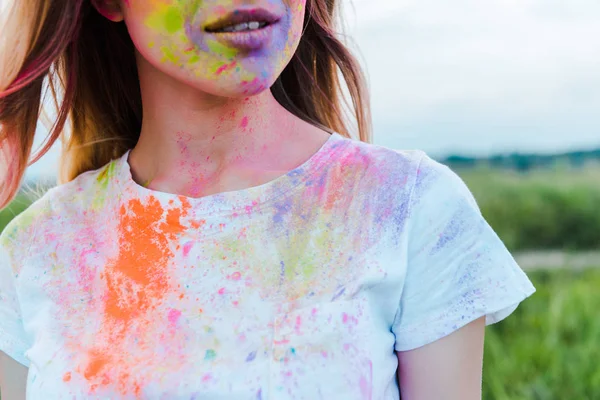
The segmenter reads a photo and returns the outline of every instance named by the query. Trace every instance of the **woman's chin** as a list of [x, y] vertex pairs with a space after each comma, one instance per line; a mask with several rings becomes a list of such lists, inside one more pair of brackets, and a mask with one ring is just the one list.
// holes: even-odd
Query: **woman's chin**
[[254, 79], [253, 81], [244, 81], [244, 80], [224, 83], [220, 86], [217, 82], [213, 87], [204, 89], [209, 93], [218, 96], [233, 98], [237, 98], [257, 95], [268, 89], [273, 85], [274, 81]]

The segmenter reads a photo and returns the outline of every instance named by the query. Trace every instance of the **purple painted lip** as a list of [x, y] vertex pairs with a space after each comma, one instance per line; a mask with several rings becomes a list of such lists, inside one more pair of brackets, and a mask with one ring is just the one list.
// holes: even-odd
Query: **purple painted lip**
[[209, 21], [204, 25], [203, 30], [210, 33], [214, 33], [228, 26], [231, 26], [246, 22], [256, 21], [270, 25], [279, 21], [280, 17], [263, 8], [254, 8], [252, 9], [237, 9], [229, 13], [215, 21]]
[[[231, 47], [241, 50], [256, 50], [266, 45], [271, 42], [276, 26], [281, 18], [265, 9], [259, 8], [253, 9], [239, 9], [229, 13], [222, 18], [214, 22], [206, 23], [203, 29], [204, 34], [225, 45]], [[256, 21], [267, 25], [258, 29], [233, 32], [224, 32], [222, 29], [229, 26], [252, 21]]]

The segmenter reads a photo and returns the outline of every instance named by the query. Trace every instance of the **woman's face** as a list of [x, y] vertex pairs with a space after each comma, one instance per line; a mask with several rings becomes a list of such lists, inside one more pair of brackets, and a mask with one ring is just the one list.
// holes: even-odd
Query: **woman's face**
[[219, 96], [238, 97], [256, 94], [270, 87], [275, 81], [293, 56], [301, 37], [305, 12], [306, 0], [122, 0], [122, 7], [124, 18], [133, 42], [140, 54], [157, 69], [204, 92]]

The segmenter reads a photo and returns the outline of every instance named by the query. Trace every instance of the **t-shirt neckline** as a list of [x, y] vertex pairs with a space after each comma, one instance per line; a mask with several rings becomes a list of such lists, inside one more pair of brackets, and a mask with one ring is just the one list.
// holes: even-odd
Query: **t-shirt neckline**
[[139, 184], [133, 179], [130, 165], [128, 160], [131, 149], [127, 150], [117, 161], [116, 173], [122, 189], [126, 189], [127, 195], [137, 198], [146, 198], [152, 196], [162, 202], [171, 203], [175, 201], [188, 204], [196, 215], [201, 214], [223, 214], [235, 212], [247, 212], [257, 207], [261, 207], [270, 202], [285, 195], [292, 190], [321, 172], [336, 151], [345, 141], [343, 136], [334, 131], [323, 145], [304, 162], [286, 173], [258, 186], [253, 186], [248, 188], [213, 194], [196, 198], [178, 194], [149, 189]]

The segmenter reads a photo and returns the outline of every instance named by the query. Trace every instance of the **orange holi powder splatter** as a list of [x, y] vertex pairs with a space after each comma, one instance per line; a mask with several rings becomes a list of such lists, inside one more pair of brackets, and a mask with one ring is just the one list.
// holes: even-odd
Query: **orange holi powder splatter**
[[[145, 204], [138, 199], [133, 199], [121, 207], [118, 231], [120, 252], [117, 257], [109, 262], [102, 277], [106, 280], [107, 290], [103, 297], [104, 305], [104, 316], [98, 337], [99, 345], [88, 352], [86, 364], [82, 366], [83, 376], [90, 382], [92, 391], [100, 385], [116, 383], [122, 394], [132, 393], [139, 394], [141, 384], [128, 374], [127, 356], [131, 349], [126, 348], [126, 340], [135, 328], [146, 330], [150, 324], [154, 323], [161, 317], [151, 314], [166, 296], [173, 291], [170, 286], [168, 269], [170, 260], [173, 256], [169, 244], [177, 240], [178, 235], [186, 229], [179, 220], [186, 215], [191, 205], [186, 201], [182, 201], [182, 206], [173, 205], [173, 209], [165, 210], [157, 199], [151, 196]], [[176, 320], [178, 316], [173, 311], [169, 316], [169, 320]], [[144, 343], [138, 343], [141, 348]]]

